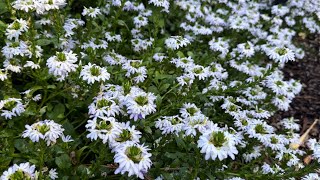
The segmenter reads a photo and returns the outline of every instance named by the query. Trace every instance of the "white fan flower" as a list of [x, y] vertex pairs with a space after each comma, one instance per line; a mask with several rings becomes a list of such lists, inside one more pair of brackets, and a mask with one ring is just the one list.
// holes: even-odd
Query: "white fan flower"
[[201, 153], [205, 153], [205, 159], [207, 160], [211, 158], [213, 160], [217, 159], [217, 158], [221, 161], [229, 156], [233, 159], [235, 159], [235, 155], [239, 153], [235, 145], [236, 144], [235, 137], [231, 134], [224, 130], [208, 130], [207, 132], [203, 133], [200, 137], [198, 141], [198, 147], [201, 148]]
[[135, 175], [142, 179], [144, 179], [144, 174], [147, 173], [148, 169], [150, 168], [152, 163], [150, 159], [152, 153], [148, 153], [148, 148], [143, 145], [131, 143], [132, 142], [128, 142], [115, 150], [116, 153], [114, 157], [114, 162], [119, 164], [119, 167], [116, 169], [115, 174], [119, 173], [123, 174], [127, 172], [129, 177], [133, 175]]
[[110, 74], [108, 73], [106, 68], [103, 68], [97, 65], [89, 63], [89, 64], [84, 66], [80, 74], [80, 77], [89, 84], [92, 84], [96, 82], [101, 82], [101, 81], [105, 82], [105, 81], [110, 79]]

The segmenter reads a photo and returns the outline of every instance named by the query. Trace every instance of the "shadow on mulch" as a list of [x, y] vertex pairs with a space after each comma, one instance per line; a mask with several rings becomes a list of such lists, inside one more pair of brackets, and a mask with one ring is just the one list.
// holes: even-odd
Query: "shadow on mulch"
[[[285, 112], [281, 111], [277, 112], [271, 119], [272, 122], [279, 122], [282, 118], [293, 117], [300, 120], [301, 127], [301, 134], [307, 130], [314, 121], [316, 119], [320, 119], [320, 35], [316, 35], [312, 36], [310, 35], [304, 39], [302, 38], [297, 38], [297, 43], [300, 43], [305, 51], [305, 56], [303, 60], [299, 60], [292, 62], [287, 63], [283, 70], [286, 80], [293, 78], [294, 79], [299, 80], [302, 84], [302, 91], [294, 99], [290, 106], [289, 110]], [[311, 130], [310, 135], [315, 138], [320, 139], [320, 123]]]

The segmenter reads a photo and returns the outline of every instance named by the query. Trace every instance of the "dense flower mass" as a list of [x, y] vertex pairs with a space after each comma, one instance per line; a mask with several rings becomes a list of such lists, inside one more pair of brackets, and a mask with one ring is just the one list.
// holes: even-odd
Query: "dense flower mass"
[[281, 2], [273, 0], [249, 1], [220, 0], [216, 1], [200, 0], [102, 0], [89, 2], [83, 1], [48, 0], [13, 0], [0, 3], [0, 45], [1, 51], [0, 88], [0, 165], [1, 179], [121, 179], [131, 177], [143, 179], [212, 179], [240, 180], [249, 179], [320, 179], [315, 171], [320, 162], [320, 143], [315, 139], [299, 134], [301, 128], [297, 120], [290, 116], [272, 123], [268, 120], [279, 110], [285, 111], [290, 108], [290, 104], [303, 87], [298, 80], [285, 78], [282, 69], [288, 61], [296, 61], [304, 58], [304, 51], [295, 38], [320, 33], [320, 3], [315, 0], [290, 0]]

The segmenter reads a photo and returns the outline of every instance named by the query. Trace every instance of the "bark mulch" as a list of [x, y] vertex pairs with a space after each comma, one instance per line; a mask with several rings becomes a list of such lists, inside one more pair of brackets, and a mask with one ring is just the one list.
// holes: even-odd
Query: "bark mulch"
[[[271, 119], [272, 122], [279, 122], [282, 118], [293, 117], [300, 120], [301, 127], [301, 135], [308, 129], [315, 119], [320, 119], [320, 35], [310, 35], [304, 38], [300, 36], [300, 37], [295, 40], [301, 45], [305, 51], [305, 55], [304, 59], [291, 62], [287, 63], [283, 70], [286, 80], [292, 78], [300, 81], [303, 85], [302, 90], [298, 96], [296, 96], [290, 106], [289, 110], [285, 112], [281, 111], [277, 112]], [[309, 135], [315, 138], [320, 139], [320, 122], [310, 131]]]

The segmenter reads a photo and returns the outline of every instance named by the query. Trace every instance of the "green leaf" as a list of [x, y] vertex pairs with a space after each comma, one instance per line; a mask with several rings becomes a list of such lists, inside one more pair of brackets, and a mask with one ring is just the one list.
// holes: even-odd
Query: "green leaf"
[[176, 159], [178, 157], [176, 153], [172, 153], [166, 152], [164, 155], [169, 158], [172, 159]]
[[179, 147], [186, 148], [186, 145], [182, 138], [180, 137], [175, 136], [175, 140], [178, 146]]
[[1, 155], [0, 158], [0, 167], [3, 168], [8, 168], [10, 163], [13, 158], [5, 155]]
[[14, 131], [9, 129], [5, 129], [1, 131], [0, 132], [0, 138], [2, 138], [11, 137], [15, 135]]
[[4, 1], [0, 1], [0, 14], [2, 14], [8, 11], [8, 9], [6, 3]]
[[166, 91], [167, 91], [167, 90], [170, 86], [170, 84], [165, 84], [159, 87], [161, 88], [159, 89], [160, 93], [162, 93]]
[[50, 44], [51, 42], [52, 44], [52, 40], [46, 39], [40, 39], [36, 41], [36, 44], [40, 46], [45, 46]]
[[30, 103], [26, 109], [26, 111], [24, 112], [26, 115], [30, 115], [33, 116], [31, 115], [36, 115], [37, 111], [36, 113], [37, 109], [37, 105], [34, 103]]
[[72, 164], [71, 163], [70, 157], [66, 154], [62, 154], [61, 156], [55, 158], [55, 162], [57, 166], [61, 169], [65, 169], [70, 168]]
[[178, 167], [181, 163], [182, 162], [178, 159], [175, 159], [171, 164], [170, 166], [173, 167]]
[[15, 148], [21, 152], [21, 153], [25, 153], [29, 152], [29, 148], [28, 150], [29, 144], [23, 139], [16, 139], [14, 142], [14, 144]]
[[148, 126], [147, 125], [144, 129], [144, 131], [150, 134], [152, 134], [152, 131], [150, 127]]
[[180, 58], [184, 58], [185, 56], [183, 52], [179, 51], [176, 53]]
[[51, 119], [60, 119], [64, 118], [65, 108], [65, 107], [62, 103], [58, 103], [60, 104], [55, 105], [52, 111], [47, 113], [48, 117]]
[[36, 159], [31, 159], [27, 161], [31, 162], [30, 163], [34, 164], [38, 164], [38, 160]]
[[[7, 24], [0, 20], [0, 31], [4, 32], [6, 29], [7, 28]], [[1, 13], [1, 9], [0, 10], [0, 15]], [[1, 7], [1, 3], [0, 6]]]
[[76, 152], [76, 157], [77, 161], [80, 161], [80, 158], [84, 150], [88, 148], [88, 146], [85, 146], [83, 147], [77, 151]]
[[56, 86], [54, 85], [49, 85], [48, 84], [47, 89], [56, 89]]
[[41, 108], [39, 112], [41, 116], [46, 112], [47, 106], [45, 106]]

